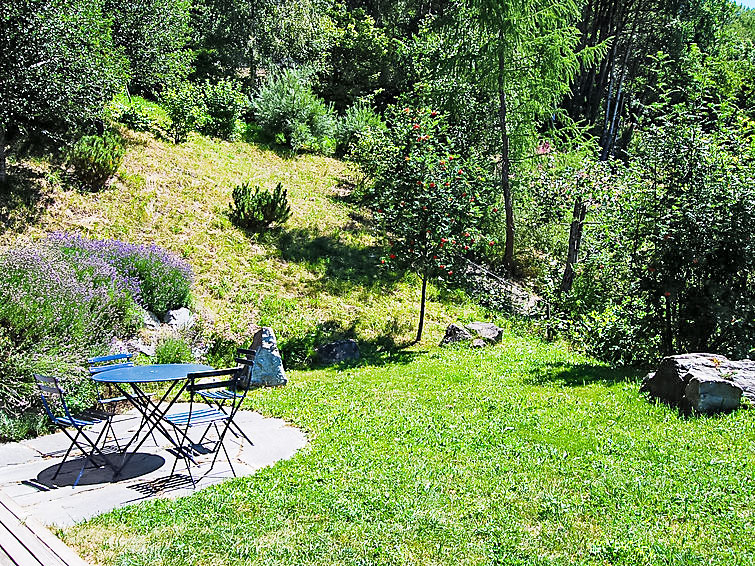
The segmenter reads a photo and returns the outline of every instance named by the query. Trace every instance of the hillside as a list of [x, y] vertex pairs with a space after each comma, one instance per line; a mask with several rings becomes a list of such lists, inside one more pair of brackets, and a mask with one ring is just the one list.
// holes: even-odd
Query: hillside
[[[115, 238], [134, 243], [154, 243], [182, 255], [191, 265], [196, 275], [195, 306], [218, 335], [241, 343], [249, 337], [252, 324], [273, 326], [292, 363], [302, 362], [316, 342], [344, 336], [355, 337], [368, 349], [409, 342], [415, 331], [420, 290], [414, 275], [401, 276], [380, 270], [369, 213], [345, 199], [352, 170], [340, 160], [310, 155], [286, 157], [244, 142], [226, 142], [195, 135], [181, 146], [157, 140], [151, 135], [126, 131], [127, 153], [116, 180], [103, 192], [91, 193], [68, 189], [64, 178], [42, 161], [28, 165], [43, 178], [33, 183], [43, 187], [35, 206], [18, 206], [5, 215], [19, 220], [0, 236], [0, 245], [5, 247], [57, 231], [77, 232], [92, 238]], [[227, 212], [233, 187], [245, 179], [269, 188], [280, 182], [287, 188], [293, 215], [283, 228], [259, 236], [248, 234], [231, 224]], [[461, 294], [430, 289], [424, 344], [437, 344], [447, 323], [486, 315]]]

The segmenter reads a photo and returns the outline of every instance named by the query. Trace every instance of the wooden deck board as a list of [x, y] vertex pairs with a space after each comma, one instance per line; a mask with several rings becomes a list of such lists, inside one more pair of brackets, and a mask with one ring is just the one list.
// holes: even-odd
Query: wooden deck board
[[20, 509], [10, 498], [0, 492], [0, 566], [87, 566], [85, 562], [72, 550], [43, 526], [32, 519], [24, 519]]

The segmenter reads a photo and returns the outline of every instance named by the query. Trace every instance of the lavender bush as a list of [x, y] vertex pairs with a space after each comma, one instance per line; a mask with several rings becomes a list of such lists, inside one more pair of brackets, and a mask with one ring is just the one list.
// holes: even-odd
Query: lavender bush
[[159, 247], [134, 245], [114, 240], [88, 240], [76, 235], [55, 234], [42, 243], [11, 249], [0, 256], [0, 441], [9, 435], [8, 414], [18, 414], [30, 408], [37, 397], [32, 378], [33, 373], [53, 373], [73, 381], [69, 386], [80, 404], [86, 404], [91, 395], [87, 380], [80, 380], [84, 359], [93, 352], [102, 350], [116, 337], [130, 336], [141, 325], [140, 306], [161, 314], [170, 309], [188, 305], [193, 272], [186, 263]]
[[98, 258], [112, 266], [123, 280], [133, 283], [138, 291], [133, 297], [142, 306], [160, 316], [173, 309], [188, 306], [193, 276], [190, 266], [181, 259], [156, 245], [136, 245], [114, 240], [90, 240], [74, 234], [56, 233], [49, 238], [52, 244], [69, 256], [77, 258]]

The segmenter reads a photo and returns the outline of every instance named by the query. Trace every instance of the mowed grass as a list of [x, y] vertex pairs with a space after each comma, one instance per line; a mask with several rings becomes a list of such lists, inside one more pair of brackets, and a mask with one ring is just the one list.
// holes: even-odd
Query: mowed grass
[[750, 410], [715, 418], [683, 418], [666, 406], [652, 404], [638, 396], [635, 375], [617, 373], [557, 346], [509, 333], [501, 345], [482, 351], [465, 348], [398, 355], [380, 365], [292, 372], [286, 388], [255, 392], [248, 404], [264, 413], [285, 418], [306, 430], [312, 443], [288, 461], [175, 501], [160, 500], [121, 509], [63, 532], [64, 539], [88, 559], [106, 565], [293, 565], [326, 564], [359, 565], [567, 565], [747, 565], [755, 562], [755, 424]]
[[[67, 189], [57, 174], [51, 174], [53, 190], [45, 195], [44, 204], [30, 222], [19, 222], [0, 237], [0, 248], [58, 230], [77, 232], [92, 238], [115, 238], [134, 243], [155, 243], [183, 256], [196, 272], [195, 308], [203, 313], [208, 325], [238, 344], [250, 340], [252, 324], [272, 326], [277, 331], [289, 365], [303, 365], [315, 344], [345, 337], [358, 338], [367, 351], [384, 350], [412, 339], [417, 323], [420, 287], [416, 275], [388, 273], [379, 267], [380, 251], [369, 212], [347, 201], [345, 184], [353, 176], [347, 163], [334, 159], [310, 155], [287, 157], [252, 144], [216, 140], [193, 134], [187, 142], [176, 146], [147, 134], [123, 131], [129, 148], [114, 185], [96, 194]], [[227, 214], [233, 188], [244, 180], [271, 189], [280, 181], [287, 190], [293, 215], [284, 227], [257, 236], [233, 226]], [[426, 344], [437, 344], [449, 322], [483, 317], [485, 312], [462, 295], [432, 287], [429, 296]]]

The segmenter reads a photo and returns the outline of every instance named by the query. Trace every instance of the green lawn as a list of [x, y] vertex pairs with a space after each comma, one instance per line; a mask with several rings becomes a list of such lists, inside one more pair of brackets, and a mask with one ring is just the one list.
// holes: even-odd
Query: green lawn
[[547, 565], [566, 564], [623, 565], [752, 564], [755, 560], [755, 420], [746, 409], [720, 418], [681, 418], [673, 409], [648, 403], [637, 395], [637, 375], [619, 373], [555, 346], [509, 332], [502, 345], [483, 351], [460, 349], [408, 353], [351, 368], [292, 372], [287, 388], [255, 392], [249, 405], [269, 415], [281, 416], [307, 431], [312, 443], [294, 457], [252, 477], [234, 480], [177, 501], [156, 501], [113, 512], [63, 532], [64, 539], [92, 561], [117, 565], [342, 564], [346, 565], [455, 564]]

